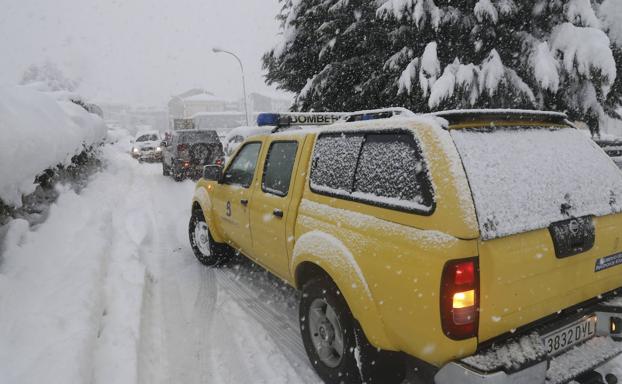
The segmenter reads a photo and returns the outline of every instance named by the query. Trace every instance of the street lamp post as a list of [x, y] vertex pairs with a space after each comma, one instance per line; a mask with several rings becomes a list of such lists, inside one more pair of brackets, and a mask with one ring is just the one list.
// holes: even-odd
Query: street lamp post
[[247, 101], [247, 97], [245, 80], [245, 76], [244, 69], [241, 59], [235, 54], [229, 51], [219, 48], [215, 47], [211, 50], [215, 53], [225, 53], [230, 55], [234, 57], [238, 62], [240, 66], [242, 75], [242, 80], [244, 99], [244, 104], [246, 121], [246, 125], [249, 126], [249, 119]]

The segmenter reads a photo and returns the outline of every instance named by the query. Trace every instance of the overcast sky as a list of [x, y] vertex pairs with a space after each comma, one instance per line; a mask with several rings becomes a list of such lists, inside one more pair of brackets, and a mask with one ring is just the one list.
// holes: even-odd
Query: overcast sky
[[164, 104], [170, 95], [195, 87], [205, 88], [224, 98], [239, 98], [242, 93], [239, 67], [234, 58], [223, 54], [218, 55], [211, 52], [212, 46], [220, 46], [238, 53], [246, 67], [248, 91], [284, 95], [265, 85], [260, 60], [263, 53], [273, 47], [278, 39], [278, 22], [274, 19], [280, 8], [277, 0], [0, 0], [0, 53], [0, 84], [15, 84], [29, 65], [49, 60], [55, 63], [70, 77], [82, 78], [81, 92], [92, 99], [121, 101], [144, 104]]

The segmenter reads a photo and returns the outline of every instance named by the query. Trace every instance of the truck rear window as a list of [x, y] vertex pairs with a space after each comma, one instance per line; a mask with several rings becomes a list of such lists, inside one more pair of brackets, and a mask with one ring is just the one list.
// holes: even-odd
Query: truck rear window
[[479, 223], [482, 239], [487, 240], [547, 227], [552, 223], [570, 218], [591, 215], [601, 216], [622, 211], [622, 173], [604, 152], [587, 136], [578, 130], [569, 128], [558, 129], [515, 127], [490, 129], [463, 129], [450, 131], [460, 155], [470, 184]]

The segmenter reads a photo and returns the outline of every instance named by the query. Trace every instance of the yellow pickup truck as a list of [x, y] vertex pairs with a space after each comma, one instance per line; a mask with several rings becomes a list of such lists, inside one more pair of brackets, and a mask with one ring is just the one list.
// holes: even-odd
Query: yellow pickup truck
[[622, 282], [622, 173], [604, 152], [561, 113], [513, 110], [472, 110], [400, 117], [336, 124], [323, 128], [289, 127], [246, 139], [225, 167], [207, 166], [194, 194], [189, 230], [191, 245], [199, 261], [210, 266], [221, 265], [236, 250], [302, 291], [300, 306], [300, 332], [313, 367], [326, 383], [400, 383], [406, 375], [419, 377], [423, 382], [443, 384], [466, 383], [602, 383], [617, 380], [613, 373], [596, 369], [622, 352], [622, 300], [615, 299]]

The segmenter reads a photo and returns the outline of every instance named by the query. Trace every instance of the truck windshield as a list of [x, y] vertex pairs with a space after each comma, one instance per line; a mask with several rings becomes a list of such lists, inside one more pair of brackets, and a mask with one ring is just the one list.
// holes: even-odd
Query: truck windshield
[[558, 129], [514, 127], [510, 128], [452, 130], [451, 134], [462, 159], [472, 192], [482, 238], [486, 240], [547, 227], [552, 223], [570, 218], [590, 215], [601, 216], [622, 211], [622, 173], [605, 153], [586, 135], [578, 130], [569, 128]]

